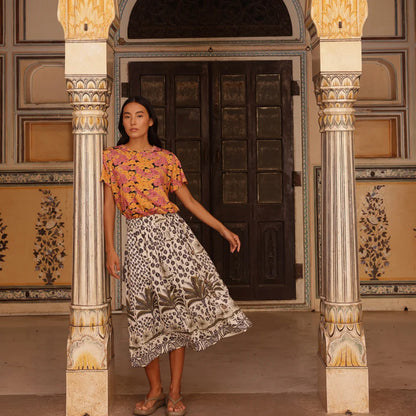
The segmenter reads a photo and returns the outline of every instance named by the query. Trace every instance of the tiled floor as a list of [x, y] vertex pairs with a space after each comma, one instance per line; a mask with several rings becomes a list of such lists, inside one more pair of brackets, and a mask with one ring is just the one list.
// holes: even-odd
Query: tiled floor
[[[246, 334], [226, 339], [202, 353], [187, 351], [183, 385], [183, 390], [190, 415], [240, 416], [251, 415], [320, 416], [325, 414], [316, 394], [317, 370], [317, 333], [319, 314], [309, 312], [252, 312], [248, 314], [255, 325]], [[0, 317], [0, 416], [29, 415], [65, 415], [65, 360], [68, 317], [62, 316], [44, 317]], [[369, 312], [364, 315], [368, 352], [370, 383], [370, 408], [372, 416], [416, 416], [416, 312]], [[115, 345], [115, 367], [116, 399], [112, 415], [130, 415], [135, 402], [146, 390], [146, 381], [143, 370], [130, 367], [128, 358], [126, 320], [125, 315], [114, 315]], [[162, 358], [162, 374], [166, 390], [169, 382], [167, 360]], [[155, 416], [164, 415], [164, 409], [159, 409]]]

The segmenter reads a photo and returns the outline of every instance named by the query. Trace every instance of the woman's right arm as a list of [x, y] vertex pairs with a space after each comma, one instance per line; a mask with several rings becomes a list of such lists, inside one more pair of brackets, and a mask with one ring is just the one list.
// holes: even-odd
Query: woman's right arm
[[105, 240], [106, 262], [106, 268], [110, 275], [118, 279], [120, 278], [120, 262], [115, 249], [114, 244], [115, 207], [115, 204], [112, 191], [110, 185], [104, 184], [104, 232]]

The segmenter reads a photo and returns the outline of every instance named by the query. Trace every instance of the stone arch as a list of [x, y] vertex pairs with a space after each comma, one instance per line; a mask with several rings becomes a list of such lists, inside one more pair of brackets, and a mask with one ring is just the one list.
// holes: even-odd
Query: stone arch
[[[299, 0], [281, 0], [282, 5], [285, 7], [289, 16], [292, 28], [292, 31], [291, 35], [277, 36], [277, 40], [281, 42], [293, 42], [302, 43], [305, 39], [305, 34], [304, 17], [302, 7], [300, 4]], [[129, 39], [128, 32], [129, 21], [136, 5], [142, 0], [121, 0], [119, 6], [121, 19], [120, 22], [120, 26], [119, 37], [128, 42], [133, 42], [138, 40]]]

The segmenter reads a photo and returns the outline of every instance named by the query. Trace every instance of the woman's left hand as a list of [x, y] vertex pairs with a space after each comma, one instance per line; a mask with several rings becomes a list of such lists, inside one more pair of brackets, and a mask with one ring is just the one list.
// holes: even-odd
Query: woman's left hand
[[230, 252], [233, 253], [236, 251], [238, 252], [240, 251], [241, 243], [239, 238], [238, 235], [237, 235], [226, 228], [223, 229], [225, 230], [220, 231], [221, 236], [224, 238], [229, 242], [230, 246]]

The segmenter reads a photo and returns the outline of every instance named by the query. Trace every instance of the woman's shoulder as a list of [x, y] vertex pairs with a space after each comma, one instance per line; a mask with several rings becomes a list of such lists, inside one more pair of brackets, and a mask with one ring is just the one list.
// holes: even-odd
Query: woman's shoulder
[[158, 155], [162, 156], [172, 162], [176, 162], [178, 159], [176, 155], [172, 152], [166, 149], [156, 147], [155, 150], [156, 151]]
[[122, 151], [122, 146], [118, 145], [114, 146], [108, 147], [107, 148], [103, 150], [104, 155], [105, 154], [109, 154], [118, 153], [121, 151]]
[[124, 145], [115, 145], [117, 146], [112, 146], [105, 149], [104, 148], [103, 154], [104, 158], [113, 159], [111, 158], [122, 156], [128, 154], [128, 152]]
[[126, 150], [123, 145], [117, 145], [119, 146], [114, 146], [106, 148], [103, 152], [103, 162], [107, 164], [113, 165], [117, 165], [125, 163], [130, 157], [129, 153]]

